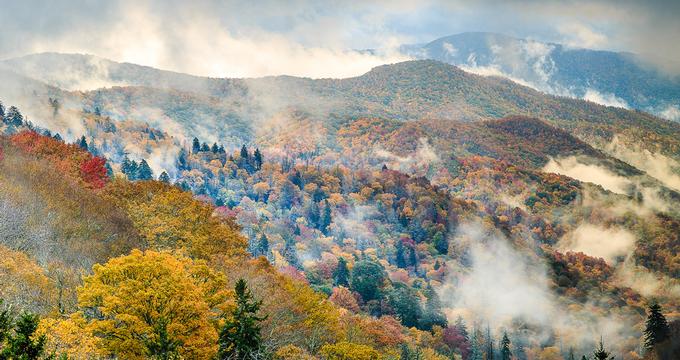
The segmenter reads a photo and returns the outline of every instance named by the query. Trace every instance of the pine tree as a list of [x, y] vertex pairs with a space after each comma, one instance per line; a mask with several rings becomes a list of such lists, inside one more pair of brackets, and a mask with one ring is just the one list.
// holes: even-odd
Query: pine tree
[[433, 244], [436, 250], [441, 254], [447, 254], [448, 252], [448, 241], [442, 232], [438, 232], [434, 235], [433, 240]]
[[662, 342], [670, 337], [670, 329], [658, 303], [654, 302], [649, 307], [649, 312], [644, 333], [644, 345], [645, 349], [650, 350], [657, 344]]
[[567, 360], [575, 360], [575, 355], [573, 347], [571, 347], [570, 346], [568, 355]]
[[217, 152], [218, 154], [219, 148], [218, 146], [217, 143], [214, 143], [211, 148], [211, 151], [216, 154]]
[[397, 240], [396, 249], [396, 266], [399, 268], [406, 268], [407, 266], [406, 260], [405, 257], [405, 249], [402, 241], [401, 240]]
[[263, 159], [262, 154], [259, 149], [257, 147], [253, 155], [254, 159], [255, 166], [256, 170], [260, 170], [262, 166], [263, 162]]
[[83, 149], [87, 151], [88, 149], [88, 144], [86, 140], [85, 136], [82, 136], [78, 143], [78, 146]]
[[308, 209], [308, 218], [311, 226], [319, 228], [320, 226], [320, 211], [318, 205], [315, 201], [312, 200]]
[[[13, 334], [8, 333], [6, 336], [6, 344], [0, 351], [0, 358], [7, 359], [36, 360], [42, 358], [45, 349], [46, 339], [45, 335], [36, 336], [36, 332], [39, 322], [38, 316], [27, 313], [23, 313], [14, 326]], [[11, 327], [11, 317], [9, 322]]]
[[494, 349], [493, 344], [494, 340], [491, 334], [490, 328], [487, 324], [486, 341], [486, 354], [485, 359], [488, 360], [494, 360]]
[[329, 202], [326, 200], [324, 200], [324, 207], [321, 216], [319, 229], [325, 234], [329, 233], [328, 232], [329, 227], [332, 221], [332, 211]]
[[603, 341], [601, 338], [598, 348], [593, 352], [593, 356], [594, 360], [609, 360], [614, 359], [610, 352], [609, 352], [604, 349]]
[[4, 123], [5, 113], [5, 109], [3, 104], [0, 100], [0, 121], [3, 121]]
[[220, 332], [218, 343], [218, 359], [232, 359], [237, 360], [256, 359], [261, 349], [261, 339], [259, 322], [265, 320], [267, 316], [258, 316], [258, 312], [263, 302], [254, 300], [251, 292], [248, 288], [245, 279], [239, 279], [235, 284], [236, 307], [232, 312], [232, 316], [227, 321]]
[[201, 146], [200, 149], [201, 152], [209, 152], [210, 150], [210, 148], [208, 144], [204, 142]]
[[241, 159], [246, 160], [248, 160], [249, 156], [248, 150], [246, 146], [244, 145], [243, 145], [240, 151], [240, 155]]
[[[510, 360], [512, 355], [510, 349], [510, 341], [508, 337], [507, 332], [504, 332], [503, 337], [501, 343], [501, 350], [500, 354], [501, 356], [501, 360]], [[572, 350], [572, 354], [573, 356], [573, 352]]]
[[177, 166], [179, 170], [188, 170], [187, 158], [185, 157], [187, 156], [185, 148], [181, 148], [179, 152], [177, 162]]
[[458, 316], [455, 323], [455, 327], [458, 331], [465, 339], [469, 341], [470, 340], [466, 325], [462, 317]]
[[150, 167], [146, 161], [146, 160], [142, 159], [140, 163], [136, 172], [136, 179], [139, 180], [151, 180], [155, 177], [153, 177], [153, 173]]
[[136, 180], [137, 173], [138, 167], [137, 163], [133, 160], [130, 160], [127, 155], [126, 155], [121, 165], [121, 170], [128, 178], [130, 181]]
[[169, 176], [166, 171], [164, 171], [160, 174], [159, 179], [159, 181], [164, 183], [168, 184], [170, 183], [170, 179]]
[[262, 233], [258, 242], [257, 247], [257, 255], [259, 256], [263, 256], [267, 257], [269, 253], [269, 243], [268, 239], [264, 233]]
[[424, 292], [426, 299], [423, 316], [420, 322], [420, 329], [430, 331], [435, 326], [446, 328], [448, 324], [447, 320], [441, 309], [441, 302], [436, 292], [429, 283]]
[[199, 139], [195, 137], [193, 140], [192, 145], [192, 152], [193, 154], [197, 154], [200, 150], [200, 144]]
[[346, 261], [343, 257], [339, 257], [338, 264], [334, 273], [334, 285], [339, 286], [349, 287], [349, 272]]
[[471, 339], [470, 337], [471, 348], [469, 360], [482, 360], [483, 358], [483, 353], [478, 342], [477, 331], [473, 330], [472, 335]]
[[23, 115], [21, 113], [18, 108], [14, 106], [10, 106], [5, 116], [5, 122], [11, 125], [18, 127], [22, 125], [24, 121]]

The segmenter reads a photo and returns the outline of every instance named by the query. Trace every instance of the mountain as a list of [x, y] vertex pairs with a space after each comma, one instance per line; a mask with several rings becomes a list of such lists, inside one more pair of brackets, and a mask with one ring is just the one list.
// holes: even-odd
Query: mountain
[[[216, 332], [235, 302], [232, 291], [218, 291], [244, 277], [262, 303], [264, 351], [276, 358], [330, 358], [332, 354], [357, 353], [393, 356], [415, 351], [434, 359], [468, 356], [471, 347], [494, 343], [505, 331], [520, 350], [538, 358], [571, 346], [579, 353], [590, 353], [603, 332], [614, 351], [637, 357], [646, 303], [656, 298], [671, 317], [679, 308], [677, 235], [680, 228], [680, 125], [646, 113], [543, 93], [504, 78], [479, 76], [440, 61], [420, 60], [380, 66], [357, 78], [317, 80], [284, 76], [249, 79], [214, 79], [191, 77], [138, 66], [105, 62], [117, 76], [127, 84], [84, 91], [58, 87], [99, 75], [82, 56], [39, 55], [33, 60], [58, 58], [75, 71], [59, 79], [19, 71], [6, 65], [3, 70], [12, 81], [0, 87], [4, 108], [17, 104], [30, 122], [7, 109], [0, 126], [0, 220], [0, 254], [13, 262], [0, 262], [0, 278], [19, 285], [0, 293], [11, 305], [42, 314], [50, 348], [77, 357], [135, 357], [127, 352], [157, 345], [130, 340], [136, 347], [122, 346], [106, 333], [135, 327], [124, 322], [111, 329], [102, 318], [119, 319], [101, 301], [115, 301], [126, 320], [149, 295], [149, 284], [184, 307], [183, 299], [195, 299], [205, 320], [194, 332], [173, 319], [171, 337], [191, 335], [194, 346], [176, 345], [180, 353], [192, 358], [192, 348], [214, 353]], [[140, 328], [162, 338], [165, 324], [154, 319], [154, 325]], [[465, 324], [488, 323], [487, 336], [475, 324], [465, 338]], [[78, 353], [84, 343], [105, 354]], [[18, 269], [44, 275], [37, 280]]]
[[680, 76], [668, 75], [656, 70], [634, 54], [574, 48], [554, 43], [544, 43], [532, 40], [514, 38], [506, 35], [491, 33], [463, 33], [437, 39], [426, 44], [402, 46], [401, 51], [418, 59], [432, 59], [463, 67], [471, 71], [483, 74], [502, 75], [549, 93], [593, 100], [604, 104], [643, 110], [676, 120], [680, 118]]

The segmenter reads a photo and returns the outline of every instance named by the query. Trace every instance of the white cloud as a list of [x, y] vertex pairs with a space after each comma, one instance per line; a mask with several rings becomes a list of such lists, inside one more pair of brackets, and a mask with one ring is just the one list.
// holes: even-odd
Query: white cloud
[[571, 23], [562, 24], [557, 27], [557, 29], [565, 38], [566, 45], [578, 48], [597, 48], [607, 44], [607, 37], [604, 35], [594, 30], [590, 27], [580, 22], [569, 22]]
[[585, 223], [580, 225], [572, 232], [566, 235], [560, 241], [558, 246], [561, 251], [567, 251], [582, 252], [592, 257], [602, 258], [610, 264], [618, 257], [627, 255], [634, 249], [635, 243], [635, 236], [627, 230], [620, 228], [607, 228]]
[[626, 101], [622, 99], [617, 97], [613, 94], [605, 93], [601, 93], [594, 89], [589, 88], [584, 95], [583, 99], [603, 105], [608, 106], [618, 107], [628, 109], [629, 107]]
[[572, 156], [561, 159], [550, 159], [541, 171], [555, 173], [571, 177], [580, 181], [593, 183], [601, 186], [607, 190], [620, 194], [627, 194], [627, 190], [632, 183], [631, 181], [621, 176], [615, 174], [606, 168], [595, 165], [590, 165], [580, 162], [578, 158]]

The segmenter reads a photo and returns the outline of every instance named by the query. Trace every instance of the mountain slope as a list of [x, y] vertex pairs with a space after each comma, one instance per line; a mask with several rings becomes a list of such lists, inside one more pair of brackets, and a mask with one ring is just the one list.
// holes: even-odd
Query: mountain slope
[[419, 59], [433, 59], [464, 67], [477, 72], [502, 74], [525, 82], [543, 91], [561, 95], [569, 95], [581, 98], [598, 98], [600, 102], [611, 103], [652, 112], [676, 119], [678, 115], [673, 115], [673, 108], [677, 112], [680, 102], [680, 77], [663, 74], [646, 65], [633, 54], [570, 48], [559, 44], [538, 42], [533, 40], [519, 39], [495, 33], [463, 33], [437, 39], [424, 45], [405, 46], [401, 50]]

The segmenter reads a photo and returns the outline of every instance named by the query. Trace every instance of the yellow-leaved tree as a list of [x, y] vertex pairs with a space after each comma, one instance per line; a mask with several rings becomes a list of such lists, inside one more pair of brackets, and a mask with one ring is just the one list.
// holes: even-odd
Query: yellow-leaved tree
[[133, 250], [129, 255], [112, 259], [105, 264], [93, 266], [93, 274], [84, 278], [84, 285], [78, 290], [78, 303], [92, 333], [100, 339], [101, 344], [110, 355], [128, 359], [140, 359], [152, 357], [165, 358], [177, 356], [187, 359], [211, 359], [217, 351], [218, 323], [222, 315], [231, 309], [233, 296], [227, 288], [224, 275], [209, 268], [205, 262], [166, 252]]
[[236, 225], [223, 219], [213, 216], [213, 207], [193, 198], [192, 194], [175, 187], [160, 182], [140, 181], [142, 182], [113, 181], [107, 188], [112, 200], [126, 210], [136, 229], [145, 241], [148, 247], [155, 250], [163, 250], [186, 249], [192, 257], [197, 257], [206, 259], [218, 254], [233, 257], [240, 257], [246, 254], [247, 241], [240, 234]]

